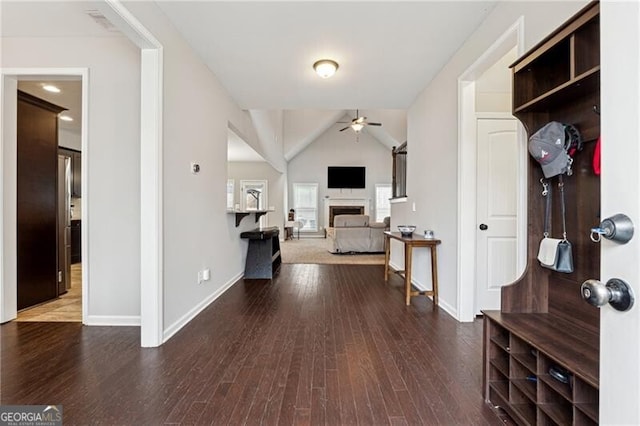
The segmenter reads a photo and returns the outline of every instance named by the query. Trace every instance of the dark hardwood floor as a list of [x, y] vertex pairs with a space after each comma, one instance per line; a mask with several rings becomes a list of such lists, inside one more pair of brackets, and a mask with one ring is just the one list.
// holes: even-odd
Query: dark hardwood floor
[[462, 325], [424, 298], [414, 298], [410, 307], [405, 307], [401, 277], [393, 276], [387, 285], [383, 280], [383, 266], [283, 264], [275, 280], [239, 281], [161, 348], [140, 349], [138, 327], [86, 327], [73, 323], [9, 323], [1, 326], [1, 404], [63, 404], [64, 424], [108, 424], [145, 425], [168, 424], [273, 424], [449, 425], [494, 425], [503, 424], [485, 404], [481, 395], [482, 321]]

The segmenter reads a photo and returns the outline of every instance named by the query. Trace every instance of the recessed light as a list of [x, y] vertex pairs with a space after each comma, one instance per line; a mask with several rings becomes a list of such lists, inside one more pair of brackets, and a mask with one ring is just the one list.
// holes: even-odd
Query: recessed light
[[325, 79], [330, 77], [334, 75], [337, 70], [339, 66], [337, 62], [330, 59], [323, 59], [317, 61], [313, 64], [313, 68], [320, 77]]
[[61, 91], [59, 88], [53, 85], [42, 85], [43, 89], [49, 92], [54, 93], [60, 93]]
[[65, 115], [60, 115], [59, 118], [60, 120], [69, 122], [73, 121], [73, 118]]

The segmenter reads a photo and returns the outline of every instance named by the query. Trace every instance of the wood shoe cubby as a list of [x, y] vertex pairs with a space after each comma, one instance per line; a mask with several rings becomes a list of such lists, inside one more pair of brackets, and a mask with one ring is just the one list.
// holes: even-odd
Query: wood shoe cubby
[[[574, 323], [551, 321], [547, 314], [502, 314], [498, 312], [486, 312], [485, 317], [485, 393], [493, 406], [503, 409], [516, 423], [526, 425], [595, 425], [598, 421], [598, 363], [597, 358], [598, 334], [579, 329]], [[551, 367], [561, 367], [569, 373], [569, 383], [564, 383], [550, 375]]]
[[[484, 311], [484, 340], [483, 381], [485, 400], [494, 407], [500, 407], [518, 425], [598, 425], [599, 384], [599, 311], [582, 300], [579, 286], [587, 279], [600, 279], [600, 246], [589, 239], [590, 228], [600, 223], [600, 179], [592, 170], [592, 158], [600, 131], [599, 107], [600, 91], [599, 2], [592, 2], [534, 47], [511, 66], [513, 74], [513, 115], [521, 121], [529, 136], [552, 120], [577, 126], [584, 142], [584, 149], [574, 155], [573, 175], [563, 178], [567, 205], [567, 234], [573, 246], [574, 271], [568, 275], [541, 267], [536, 257], [543, 232], [544, 202], [540, 180], [543, 176], [540, 165], [530, 156], [526, 170], [528, 186], [527, 266], [522, 276], [512, 284], [501, 287], [501, 311]], [[566, 370], [572, 379], [570, 383], [563, 383], [548, 373], [553, 365]], [[551, 228], [557, 233], [562, 225], [559, 209], [553, 209]], [[560, 206], [559, 191], [553, 189], [553, 206]], [[557, 178], [550, 183], [557, 185]]]

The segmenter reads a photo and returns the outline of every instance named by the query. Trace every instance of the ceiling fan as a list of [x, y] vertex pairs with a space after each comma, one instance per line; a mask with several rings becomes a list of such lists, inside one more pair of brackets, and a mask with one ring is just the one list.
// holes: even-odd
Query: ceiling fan
[[361, 116], [359, 114], [359, 110], [356, 110], [356, 118], [354, 118], [349, 122], [337, 122], [344, 124], [350, 124], [349, 125], [339, 130], [341, 132], [350, 128], [351, 128], [356, 132], [354, 133], [358, 133], [366, 126], [382, 126], [382, 123], [372, 122], [367, 122], [367, 117]]

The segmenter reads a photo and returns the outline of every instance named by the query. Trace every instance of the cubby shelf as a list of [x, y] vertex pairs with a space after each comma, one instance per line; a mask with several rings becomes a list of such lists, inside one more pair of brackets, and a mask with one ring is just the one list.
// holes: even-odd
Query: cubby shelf
[[[485, 331], [489, 343], [485, 348], [485, 361], [491, 377], [485, 384], [485, 396], [495, 405], [504, 404], [508, 406], [507, 412], [515, 415], [514, 421], [519, 424], [551, 424], [564, 425], [598, 423], [598, 379], [597, 357], [599, 341], [596, 333], [584, 333], [576, 338], [576, 326], [567, 321], [549, 314], [506, 314], [495, 311], [484, 311]], [[569, 372], [569, 383], [564, 383], [548, 374], [551, 367], [559, 367]], [[499, 340], [507, 337], [511, 350], [507, 352], [495, 343], [495, 336], [500, 336]], [[573, 348], [574, 353], [566, 349]]]
[[564, 101], [570, 101], [581, 97], [586, 91], [591, 92], [595, 90], [599, 90], [600, 78], [600, 66], [597, 66], [584, 73], [559, 85], [548, 91], [514, 108], [514, 113], [518, 114], [530, 112], [543, 112], [547, 110], [550, 105], [557, 103], [559, 97]]

